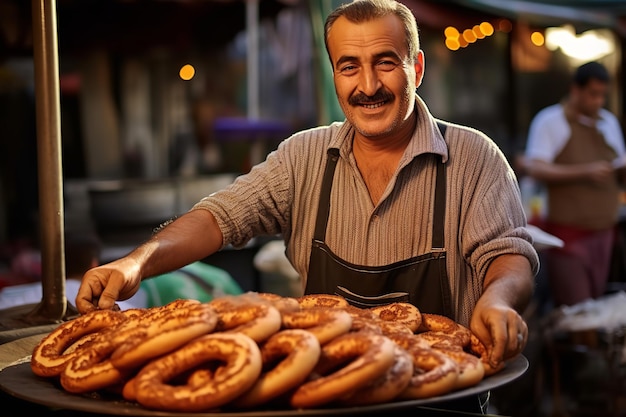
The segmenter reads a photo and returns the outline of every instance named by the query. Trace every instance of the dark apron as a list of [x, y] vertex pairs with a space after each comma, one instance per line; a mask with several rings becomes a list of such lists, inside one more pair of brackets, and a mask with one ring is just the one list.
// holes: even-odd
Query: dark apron
[[343, 296], [353, 305], [364, 308], [396, 302], [408, 302], [418, 307], [420, 311], [452, 317], [451, 292], [446, 270], [446, 256], [444, 238], [444, 225], [446, 197], [445, 166], [443, 162], [438, 162], [436, 180], [431, 252], [384, 266], [363, 266], [350, 263], [335, 255], [324, 242], [330, 205], [330, 196], [335, 168], [339, 157], [337, 149], [330, 149], [323, 180], [311, 253], [305, 294], [335, 294]]
[[[450, 287], [446, 270], [446, 258], [444, 234], [446, 191], [445, 164], [438, 160], [437, 167], [432, 233], [431, 252], [385, 266], [363, 266], [348, 262], [335, 255], [324, 242], [330, 206], [330, 196], [334, 174], [339, 155], [339, 149], [333, 148], [328, 150], [328, 157], [323, 179], [311, 253], [305, 294], [334, 294], [342, 296], [351, 304], [358, 307], [365, 308], [397, 302], [408, 302], [419, 308], [421, 312], [444, 315], [453, 318]], [[468, 412], [485, 413], [488, 405], [489, 392], [478, 395], [435, 404], [435, 408]], [[445, 137], [445, 125], [438, 123], [441, 132]]]

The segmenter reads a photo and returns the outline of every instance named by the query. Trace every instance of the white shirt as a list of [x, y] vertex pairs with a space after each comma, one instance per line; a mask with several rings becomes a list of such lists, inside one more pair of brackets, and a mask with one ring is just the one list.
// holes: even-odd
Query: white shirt
[[[561, 151], [571, 136], [571, 129], [565, 115], [564, 108], [561, 104], [555, 104], [540, 110], [533, 119], [530, 126], [526, 150], [526, 157], [529, 159], [535, 159], [548, 162], [552, 162]], [[596, 123], [597, 128], [603, 135], [607, 144], [613, 148], [617, 154], [619, 160], [623, 161], [626, 156], [626, 152], [623, 134], [617, 118], [609, 111], [605, 109], [601, 109], [599, 113], [599, 118]], [[579, 120], [584, 123], [583, 119]]]

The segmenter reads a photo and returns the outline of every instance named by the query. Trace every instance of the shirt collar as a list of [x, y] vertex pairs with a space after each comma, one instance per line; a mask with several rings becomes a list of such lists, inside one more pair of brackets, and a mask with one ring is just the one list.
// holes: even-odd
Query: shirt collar
[[595, 117], [588, 116], [578, 113], [569, 101], [568, 99], [564, 99], [562, 102], [566, 117], [571, 121], [575, 121], [584, 126], [591, 127], [595, 127], [603, 121], [602, 115], [600, 111]]

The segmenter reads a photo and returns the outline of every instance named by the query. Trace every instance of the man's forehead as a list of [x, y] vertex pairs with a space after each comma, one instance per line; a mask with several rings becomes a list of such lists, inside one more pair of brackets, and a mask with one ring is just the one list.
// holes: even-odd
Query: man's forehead
[[407, 50], [406, 38], [401, 20], [395, 14], [358, 23], [352, 22], [342, 16], [335, 21], [328, 33], [328, 43], [331, 55], [335, 58], [339, 56], [347, 54], [351, 55], [362, 51], [362, 48], [368, 48], [393, 49], [400, 53], [405, 54]]

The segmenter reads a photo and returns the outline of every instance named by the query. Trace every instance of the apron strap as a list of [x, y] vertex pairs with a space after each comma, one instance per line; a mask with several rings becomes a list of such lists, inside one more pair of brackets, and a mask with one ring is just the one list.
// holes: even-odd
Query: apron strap
[[[437, 175], [435, 191], [434, 213], [434, 217], [432, 233], [432, 248], [434, 249], [443, 250], [445, 247], [444, 231], [446, 204], [446, 185], [445, 164], [441, 160], [437, 165]], [[437, 121], [437, 126], [445, 140], [446, 124], [440, 121]]]
[[330, 193], [336, 165], [339, 158], [339, 149], [335, 148], [331, 148], [327, 150], [328, 157], [323, 178], [322, 185], [318, 207], [318, 211], [314, 235], [314, 239], [318, 241], [323, 242], [325, 238], [330, 207]]
[[[328, 151], [328, 157], [323, 178], [314, 234], [314, 240], [324, 242], [325, 238], [330, 207], [330, 198], [332, 183], [337, 162], [339, 158], [339, 149], [331, 147]], [[434, 218], [432, 232], [432, 240], [431, 244], [433, 249], [443, 250], [445, 246], [444, 232], [446, 201], [446, 186], [445, 165], [441, 160], [437, 165], [434, 210]], [[443, 122], [437, 121], [438, 128], [445, 139], [446, 126]]]

